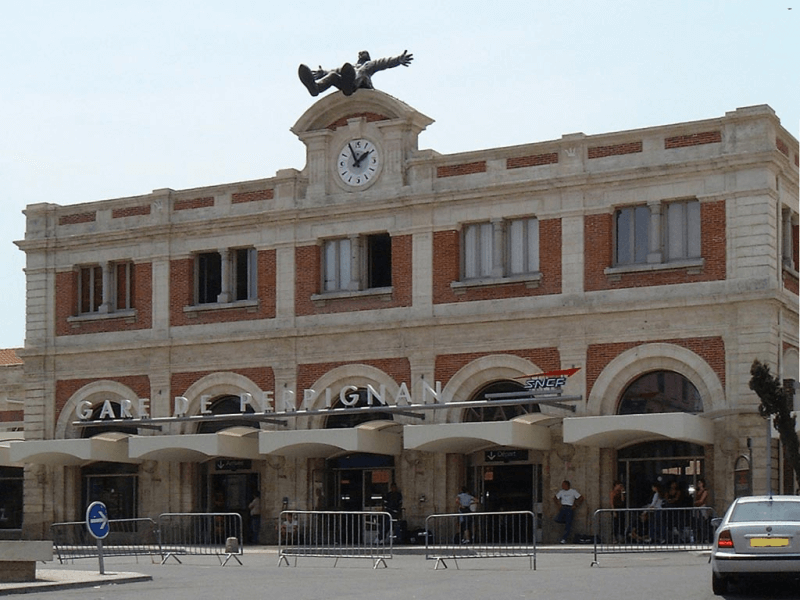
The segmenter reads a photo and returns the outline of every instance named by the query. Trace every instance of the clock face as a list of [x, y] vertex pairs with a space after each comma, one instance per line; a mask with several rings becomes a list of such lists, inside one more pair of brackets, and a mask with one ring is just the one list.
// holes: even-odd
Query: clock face
[[377, 176], [380, 165], [380, 155], [375, 145], [368, 140], [360, 138], [351, 140], [344, 145], [337, 156], [337, 171], [343, 183], [349, 186], [360, 187], [370, 183]]

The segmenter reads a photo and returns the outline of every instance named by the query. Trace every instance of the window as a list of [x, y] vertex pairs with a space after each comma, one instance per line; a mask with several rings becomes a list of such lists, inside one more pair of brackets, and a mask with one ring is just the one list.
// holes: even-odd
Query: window
[[257, 268], [257, 255], [255, 249], [248, 248], [201, 253], [197, 255], [195, 264], [196, 272], [196, 284], [195, 295], [197, 304], [225, 303], [238, 301], [253, 300], [257, 298], [256, 278]]
[[656, 264], [695, 259], [701, 258], [701, 214], [699, 201], [695, 200], [681, 201], [619, 208], [615, 213], [615, 248], [614, 261], [617, 266]]
[[134, 309], [134, 266], [132, 262], [126, 261], [81, 267], [78, 274], [78, 314], [105, 313]]
[[618, 409], [618, 414], [623, 415], [676, 412], [697, 413], [703, 412], [703, 402], [698, 390], [689, 380], [679, 373], [668, 371], [655, 371], [639, 377], [628, 386], [622, 395]]
[[647, 263], [647, 258], [649, 246], [649, 231], [650, 209], [644, 205], [636, 207], [628, 207], [618, 210], [616, 214], [616, 264], [620, 265], [637, 264]]
[[782, 262], [785, 267], [796, 270], [798, 269], [797, 258], [797, 246], [798, 242], [797, 238], [798, 224], [797, 214], [786, 208], [782, 210]]
[[520, 275], [528, 273], [534, 273], [539, 271], [539, 224], [538, 219], [533, 218], [529, 219], [521, 219], [510, 221], [508, 225], [508, 245], [509, 267], [508, 271], [510, 275]]
[[701, 257], [700, 214], [700, 205], [698, 201], [690, 201], [686, 202], [673, 202], [666, 205], [667, 211], [665, 243], [665, 255], [666, 261], [671, 261], [684, 259], [697, 258]]
[[493, 262], [494, 255], [493, 250], [493, 227], [491, 223], [470, 224], [464, 228], [464, 279], [486, 278], [492, 276]]
[[133, 263], [129, 262], [123, 263], [117, 263], [114, 270], [115, 282], [114, 310], [118, 311], [133, 309], [134, 274]]
[[539, 273], [539, 223], [537, 218], [524, 218], [511, 220], [477, 223], [465, 225], [463, 229], [463, 279], [468, 280], [520, 276]]
[[365, 236], [327, 240], [323, 244], [323, 292], [339, 292], [392, 287], [391, 261], [391, 238], [387, 232]]
[[80, 268], [78, 282], [79, 313], [84, 314], [88, 313], [99, 312], [103, 299], [102, 282], [103, 284], [102, 271], [101, 266], [97, 265]]

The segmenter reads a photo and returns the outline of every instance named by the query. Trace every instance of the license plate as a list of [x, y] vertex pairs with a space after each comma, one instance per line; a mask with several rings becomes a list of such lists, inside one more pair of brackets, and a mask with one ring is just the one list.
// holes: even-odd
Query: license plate
[[750, 538], [750, 547], [785, 547], [789, 545], [789, 538]]

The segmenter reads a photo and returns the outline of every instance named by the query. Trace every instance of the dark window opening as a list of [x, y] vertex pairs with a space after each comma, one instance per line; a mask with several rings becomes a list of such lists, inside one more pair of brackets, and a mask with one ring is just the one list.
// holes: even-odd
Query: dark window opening
[[618, 415], [679, 412], [698, 413], [703, 412], [703, 403], [700, 394], [695, 386], [681, 374], [669, 371], [656, 371], [641, 376], [628, 386], [619, 401]]
[[197, 269], [197, 304], [216, 303], [221, 292], [221, 255], [217, 252], [211, 252], [198, 255]]
[[368, 253], [368, 287], [373, 288], [390, 287], [392, 283], [391, 239], [388, 233], [372, 235], [367, 237]]

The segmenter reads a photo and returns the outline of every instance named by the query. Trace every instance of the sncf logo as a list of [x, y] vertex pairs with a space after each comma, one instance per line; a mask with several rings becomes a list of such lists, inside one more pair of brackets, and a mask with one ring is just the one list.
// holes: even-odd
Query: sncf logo
[[540, 390], [557, 389], [563, 387], [570, 376], [577, 372], [580, 368], [573, 368], [571, 369], [554, 371], [527, 376], [525, 376], [526, 380], [524, 385], [525, 389], [532, 390]]

